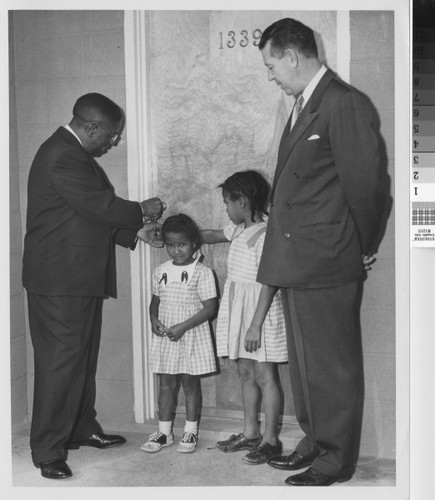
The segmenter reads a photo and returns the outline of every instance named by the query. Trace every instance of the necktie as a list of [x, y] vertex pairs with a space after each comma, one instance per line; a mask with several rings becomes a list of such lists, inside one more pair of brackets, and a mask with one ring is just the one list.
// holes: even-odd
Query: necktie
[[294, 106], [292, 114], [292, 118], [290, 130], [292, 129], [302, 109], [304, 99], [302, 95], [300, 95], [297, 99]]

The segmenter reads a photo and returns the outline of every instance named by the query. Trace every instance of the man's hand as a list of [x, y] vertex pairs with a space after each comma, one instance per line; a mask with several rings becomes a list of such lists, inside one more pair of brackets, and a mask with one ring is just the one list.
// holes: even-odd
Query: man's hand
[[166, 208], [166, 204], [160, 200], [161, 199], [157, 197], [156, 197], [140, 202], [143, 210], [144, 217], [145, 217], [151, 220], [154, 219], [155, 221], [161, 217], [163, 212]]
[[372, 265], [375, 263], [377, 259], [376, 258], [373, 254], [368, 254], [362, 256], [363, 265], [365, 270], [368, 271], [372, 269]]
[[138, 238], [153, 247], [160, 248], [164, 246], [161, 236], [161, 232], [160, 231], [161, 225], [156, 223], [146, 223], [137, 233]]

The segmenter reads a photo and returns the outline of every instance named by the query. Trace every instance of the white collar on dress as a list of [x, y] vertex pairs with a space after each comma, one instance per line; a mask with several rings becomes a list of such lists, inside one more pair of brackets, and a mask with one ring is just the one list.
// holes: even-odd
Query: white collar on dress
[[172, 282], [179, 282], [183, 283], [187, 285], [191, 280], [193, 276], [196, 266], [202, 254], [198, 250], [194, 256], [195, 261], [188, 265], [184, 266], [178, 266], [174, 265], [172, 261], [168, 261], [161, 265], [162, 274], [161, 276], [160, 283], [164, 286]]

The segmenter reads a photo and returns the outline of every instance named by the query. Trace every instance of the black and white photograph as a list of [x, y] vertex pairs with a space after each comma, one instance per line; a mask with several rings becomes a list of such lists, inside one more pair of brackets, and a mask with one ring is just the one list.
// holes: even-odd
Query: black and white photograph
[[433, 340], [426, 340], [434, 324], [431, 296], [435, 259], [432, 248], [412, 249], [410, 243], [412, 76], [412, 0], [226, 2], [51, 2], [1, 2], [3, 76], [1, 102], [9, 123], [2, 133], [10, 178], [4, 182], [5, 244], [3, 300], [10, 333], [1, 349], [4, 387], [2, 477], [9, 498], [107, 497], [155, 495], [159, 498], [237, 497], [429, 500], [434, 493], [430, 452], [433, 447]]

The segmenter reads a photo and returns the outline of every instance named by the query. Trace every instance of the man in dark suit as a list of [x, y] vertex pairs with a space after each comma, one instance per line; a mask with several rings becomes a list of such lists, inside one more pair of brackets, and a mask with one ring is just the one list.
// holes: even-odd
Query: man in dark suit
[[160, 217], [165, 206], [158, 197], [136, 203], [117, 197], [107, 175], [94, 159], [103, 155], [118, 144], [124, 124], [123, 109], [101, 94], [93, 93], [79, 97], [73, 109], [73, 117], [68, 126], [58, 128], [38, 150], [29, 173], [28, 188], [27, 230], [24, 243], [23, 272], [23, 284], [27, 291], [30, 331], [34, 349], [35, 371], [34, 398], [30, 442], [34, 464], [39, 467], [44, 478], [68, 478], [73, 474], [66, 462], [67, 450], [87, 446], [103, 449], [123, 444], [126, 440], [121, 436], [105, 434], [97, 420], [95, 411], [96, 385], [95, 379], [101, 330], [103, 300], [107, 297], [116, 297], [116, 277], [115, 244], [134, 250], [139, 232], [143, 240], [153, 243], [150, 224], [143, 225], [145, 218]]
[[290, 456], [276, 456], [269, 459], [269, 465], [286, 470], [308, 469], [286, 479], [287, 485], [308, 486], [322, 486], [349, 480], [354, 473], [358, 457], [364, 394], [362, 352], [357, 322], [359, 292], [365, 264], [371, 258], [373, 241], [377, 235], [384, 205], [384, 179], [380, 168], [378, 142], [374, 112], [368, 100], [357, 90], [341, 81], [319, 61], [314, 34], [310, 28], [293, 19], [282, 19], [268, 27], [263, 34], [259, 45], [270, 80], [274, 80], [287, 94], [296, 97], [296, 103], [281, 139], [272, 190], [270, 215], [258, 277], [259, 282], [282, 288], [287, 330], [290, 375], [297, 419], [305, 436]]

